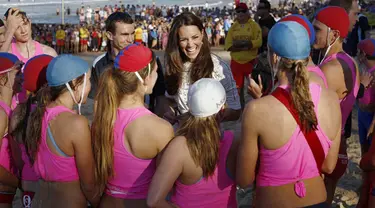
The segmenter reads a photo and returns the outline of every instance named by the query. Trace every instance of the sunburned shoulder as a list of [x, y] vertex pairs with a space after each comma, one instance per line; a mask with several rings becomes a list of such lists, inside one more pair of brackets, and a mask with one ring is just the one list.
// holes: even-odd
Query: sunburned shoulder
[[42, 44], [41, 45], [42, 49], [44, 53], [45, 54], [55, 57], [58, 55], [54, 49], [46, 45]]

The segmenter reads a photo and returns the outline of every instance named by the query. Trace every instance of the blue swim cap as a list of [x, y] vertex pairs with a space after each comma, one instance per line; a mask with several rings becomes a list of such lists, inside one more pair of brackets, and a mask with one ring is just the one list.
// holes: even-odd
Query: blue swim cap
[[311, 48], [310, 43], [309, 35], [306, 29], [300, 24], [296, 22], [290, 21], [286, 21], [284, 22], [279, 22], [274, 25], [270, 31], [268, 35], [268, 44], [275, 53], [282, 58], [286, 58], [294, 60], [300, 60], [309, 57]]
[[49, 63], [46, 74], [47, 81], [49, 86], [60, 86], [71, 81], [88, 72], [89, 68], [89, 66], [87, 62], [80, 58], [76, 56], [70, 55], [60, 55], [56, 57]]

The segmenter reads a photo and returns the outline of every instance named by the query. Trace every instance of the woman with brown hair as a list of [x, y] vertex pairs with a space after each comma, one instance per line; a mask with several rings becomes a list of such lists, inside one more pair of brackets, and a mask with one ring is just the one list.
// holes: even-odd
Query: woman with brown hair
[[[182, 124], [176, 133], [177, 137], [173, 139], [164, 151], [156, 172], [154, 176], [150, 187], [147, 201], [149, 206], [153, 208], [161, 207], [162, 208], [176, 206], [182, 208], [189, 208], [198, 207], [202, 208], [223, 207], [233, 208], [237, 207], [236, 198], [236, 189], [233, 176], [235, 175], [235, 162], [237, 154], [237, 142], [235, 142], [233, 133], [229, 131], [221, 132], [216, 116], [224, 107], [226, 100], [225, 90], [219, 81], [211, 78], [204, 78], [195, 82], [188, 91], [188, 101], [189, 111], [187, 120]], [[171, 202], [166, 202], [166, 196], [172, 189]]]
[[21, 66], [19, 60], [14, 54], [0, 52], [0, 120], [0, 132], [1, 138], [0, 142], [1, 146], [0, 151], [0, 208], [11, 208], [13, 199], [16, 193], [16, 190], [18, 186], [18, 181], [16, 169], [12, 159], [12, 156], [9, 150], [10, 150], [8, 130], [8, 125], [11, 113], [11, 109], [12, 97], [21, 89], [17, 89], [19, 84], [16, 78], [18, 72], [19, 74]]
[[236, 120], [240, 117], [241, 109], [240, 100], [237, 92], [236, 85], [229, 66], [217, 56], [211, 53], [210, 46], [205, 30], [201, 21], [197, 16], [189, 12], [184, 12], [175, 18], [172, 24], [168, 39], [168, 42], [165, 55], [166, 65], [165, 81], [167, 88], [167, 96], [170, 102], [167, 106], [170, 107], [164, 116], [168, 120], [173, 124], [177, 121], [179, 115], [187, 113], [189, 109], [187, 105], [187, 96], [190, 85], [202, 78], [213, 78], [221, 82], [226, 92], [226, 97], [228, 108], [218, 114], [219, 122]]
[[[331, 173], [335, 167], [337, 161], [340, 142], [341, 122], [340, 107], [335, 93], [316, 83], [309, 81], [307, 67], [310, 51], [310, 45], [308, 33], [304, 27], [298, 23], [290, 21], [276, 23], [270, 31], [268, 38], [268, 58], [271, 66], [279, 81], [279, 86], [269, 95], [250, 102], [245, 108], [242, 123], [242, 138], [238, 153], [236, 176], [237, 183], [242, 189], [251, 185], [256, 177], [256, 194], [255, 207], [328, 207], [325, 203], [327, 196], [323, 179], [320, 173]], [[258, 157], [259, 157], [259, 170], [256, 169]]]
[[85, 102], [91, 87], [89, 80], [91, 75], [87, 62], [77, 57], [70, 55], [60, 55], [53, 59], [49, 64], [46, 72], [47, 86], [39, 90], [37, 97], [37, 108], [31, 113], [26, 133], [27, 136], [24, 141], [26, 152], [28, 155], [36, 175], [40, 178], [39, 182], [40, 188], [32, 203], [36, 207], [53, 207], [58, 208], [62, 207], [81, 208], [86, 208], [88, 200], [93, 207], [97, 207], [100, 197], [94, 178], [95, 166], [93, 153], [91, 145], [90, 128], [86, 118], [73, 111], [74, 104], [78, 104], [78, 110], [80, 114], [81, 104]]
[[35, 194], [39, 187], [39, 178], [36, 174], [31, 164], [24, 144], [27, 138], [26, 131], [31, 112], [35, 110], [37, 105], [36, 102], [37, 98], [36, 95], [39, 89], [43, 87], [47, 83], [46, 76], [46, 70], [53, 57], [48, 55], [42, 54], [32, 58], [24, 65], [24, 71], [23, 88], [29, 92], [29, 95], [26, 102], [18, 104], [16, 108], [13, 110], [11, 118], [10, 117], [9, 131], [11, 150], [13, 160], [17, 168], [21, 182], [22, 190], [22, 200], [23, 207], [30, 207]]
[[168, 143], [174, 137], [173, 128], [169, 123], [155, 115], [146, 108], [144, 104], [144, 98], [146, 94], [151, 94], [157, 79], [157, 68], [156, 59], [151, 50], [145, 47], [133, 44], [128, 46], [116, 56], [114, 63], [114, 67], [107, 70], [100, 76], [98, 91], [96, 98], [97, 103], [92, 127], [93, 145], [97, 167], [95, 174], [96, 178], [96, 182], [100, 187], [101, 193], [105, 191], [99, 207], [130, 207], [138, 208], [147, 207], [146, 200], [150, 183], [156, 169], [156, 158]]

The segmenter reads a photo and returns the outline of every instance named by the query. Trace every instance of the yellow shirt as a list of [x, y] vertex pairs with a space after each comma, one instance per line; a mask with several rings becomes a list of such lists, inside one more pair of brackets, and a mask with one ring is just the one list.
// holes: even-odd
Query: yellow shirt
[[56, 33], [56, 39], [59, 40], [64, 40], [66, 35], [64, 30], [58, 30]]
[[85, 39], [83, 38], [88, 38], [88, 30], [84, 28], [80, 28], [79, 33], [80, 31], [80, 38]]
[[142, 28], [138, 27], [135, 31], [135, 40], [142, 40], [143, 35], [143, 31]]
[[250, 50], [246, 51], [234, 52], [230, 52], [231, 58], [235, 61], [241, 64], [244, 64], [251, 61], [256, 58], [256, 57], [258, 53], [258, 48], [260, 48], [262, 44], [262, 32], [260, 26], [255, 22], [251, 19], [249, 19], [249, 21], [243, 25], [242, 25], [237, 22], [234, 23], [231, 27], [228, 32], [228, 34], [225, 40], [225, 50], [227, 50], [231, 47], [232, 47], [234, 41], [251, 41], [253, 46]]

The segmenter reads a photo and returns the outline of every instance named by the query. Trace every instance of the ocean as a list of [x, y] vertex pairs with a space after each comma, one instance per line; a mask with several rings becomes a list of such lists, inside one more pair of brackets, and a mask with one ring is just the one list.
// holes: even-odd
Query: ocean
[[[47, 23], [45, 24], [61, 23], [61, 12], [60, 16], [56, 16], [56, 10], [58, 7], [61, 11], [61, 0], [4, 0], [0, 0], [0, 15], [4, 14], [9, 7], [16, 7], [26, 12], [30, 18], [33, 23]], [[102, 7], [106, 5], [111, 5], [113, 6], [117, 4], [118, 6], [130, 4], [142, 4], [151, 5], [153, 1], [151, 0], [119, 0], [115, 1], [101, 0], [64, 0], [65, 8], [71, 8], [71, 15], [65, 15], [64, 19], [65, 23], [74, 24], [78, 23], [80, 19], [76, 15], [76, 10], [82, 6], [90, 6], [91, 8]], [[176, 5], [185, 6], [189, 5], [196, 6], [204, 6], [207, 2], [209, 6], [214, 7], [218, 6], [219, 7], [227, 6], [227, 7], [231, 6], [232, 0], [209, 0], [205, 1], [199, 0], [155, 0], [155, 4], [159, 6], [164, 5]]]

